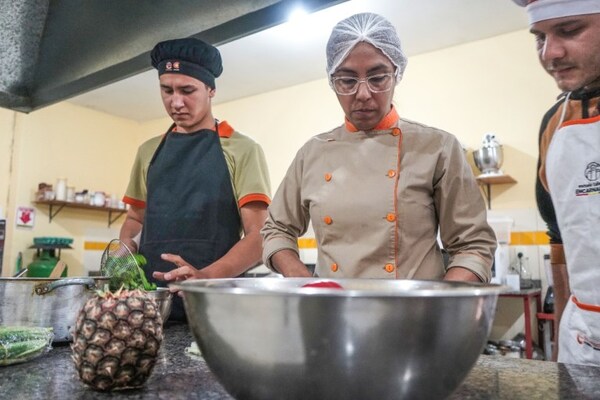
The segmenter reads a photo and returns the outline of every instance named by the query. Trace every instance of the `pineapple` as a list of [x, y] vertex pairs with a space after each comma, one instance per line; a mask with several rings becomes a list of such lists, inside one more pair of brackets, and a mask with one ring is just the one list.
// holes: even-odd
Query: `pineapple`
[[97, 390], [116, 390], [141, 387], [149, 376], [156, 362], [163, 336], [162, 320], [155, 300], [147, 296], [143, 290], [120, 290], [115, 292], [100, 293], [89, 299], [83, 307], [78, 316], [73, 336], [72, 348], [74, 361], [81, 380], [86, 384]]

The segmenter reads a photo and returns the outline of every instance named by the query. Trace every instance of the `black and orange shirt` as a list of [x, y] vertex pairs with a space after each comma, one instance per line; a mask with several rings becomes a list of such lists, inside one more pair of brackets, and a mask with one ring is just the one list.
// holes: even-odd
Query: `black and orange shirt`
[[[221, 121], [218, 126], [220, 141], [231, 178], [232, 186], [239, 208], [251, 202], [258, 201], [270, 204], [270, 183], [267, 165], [263, 151], [259, 144], [248, 137], [234, 130], [226, 121]], [[123, 199], [125, 203], [141, 208], [146, 208], [147, 188], [147, 174], [150, 162], [164, 135], [160, 135], [145, 142], [138, 148], [129, 183]], [[182, 171], [182, 173], [193, 173], [193, 171]]]

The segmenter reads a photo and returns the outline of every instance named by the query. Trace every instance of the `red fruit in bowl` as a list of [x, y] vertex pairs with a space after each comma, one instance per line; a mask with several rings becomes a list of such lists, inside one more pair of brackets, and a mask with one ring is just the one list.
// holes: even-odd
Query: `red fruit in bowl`
[[337, 283], [332, 281], [317, 281], [319, 282], [314, 282], [306, 284], [301, 287], [306, 288], [320, 288], [335, 289], [339, 289], [343, 290], [343, 287]]

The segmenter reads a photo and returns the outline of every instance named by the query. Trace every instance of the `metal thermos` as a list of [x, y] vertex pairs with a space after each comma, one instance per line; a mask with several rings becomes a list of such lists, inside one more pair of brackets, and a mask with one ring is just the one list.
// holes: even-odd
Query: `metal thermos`
[[553, 287], [549, 286], [547, 290], [546, 295], [544, 300], [543, 309], [544, 313], [546, 313], [550, 314], [554, 313], [554, 294]]
[[550, 260], [550, 255], [545, 253], [544, 257], [544, 263], [547, 281], [548, 283], [548, 287], [544, 301], [543, 308], [544, 313], [554, 313], [554, 299], [553, 282], [553, 278]]

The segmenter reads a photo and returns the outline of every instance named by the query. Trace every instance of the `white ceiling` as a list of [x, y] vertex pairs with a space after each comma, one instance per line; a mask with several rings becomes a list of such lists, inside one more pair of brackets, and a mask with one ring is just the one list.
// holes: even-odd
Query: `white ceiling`
[[[378, 13], [386, 17], [395, 25], [410, 63], [410, 56], [527, 28], [525, 11], [509, 0], [351, 0], [307, 16], [298, 21], [287, 23], [220, 46], [225, 71], [217, 81], [217, 93], [214, 104], [221, 103], [314, 80], [325, 78], [325, 46], [332, 27], [340, 20], [355, 13], [367, 11]], [[167, 116], [161, 103], [156, 70], [145, 72], [70, 99], [70, 102], [114, 115], [142, 122]]]

